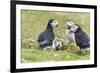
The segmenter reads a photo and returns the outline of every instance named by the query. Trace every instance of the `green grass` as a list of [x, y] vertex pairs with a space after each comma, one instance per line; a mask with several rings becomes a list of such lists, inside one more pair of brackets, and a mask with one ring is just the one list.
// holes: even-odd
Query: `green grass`
[[51, 61], [65, 61], [78, 60], [85, 60], [89, 59], [89, 52], [84, 51], [84, 53], [80, 53], [80, 54], [72, 52], [68, 52], [67, 50], [57, 51], [50, 50], [46, 50], [32, 49], [23, 48], [22, 51], [23, 52], [22, 55], [22, 62], [38, 62]]
[[[84, 53], [78, 54], [74, 52], [77, 48], [78, 47], [67, 45], [67, 41], [68, 41], [66, 36], [65, 33], [66, 28], [65, 21], [67, 19], [72, 19], [75, 23], [79, 24], [88, 35], [90, 34], [90, 21], [89, 17], [90, 19], [90, 14], [88, 13], [79, 13], [65, 12], [61, 13], [63, 12], [55, 12], [39, 11], [23, 10], [22, 9], [21, 16], [21, 24], [22, 22], [21, 29], [21, 37], [22, 43], [21, 41], [22, 47], [21, 45], [22, 62], [35, 62], [52, 61], [61, 61], [78, 60], [85, 60], [89, 59], [89, 51], [88, 51]], [[64, 40], [63, 42], [65, 46], [63, 46], [64, 48], [64, 50], [59, 51], [47, 50], [43, 51], [43, 50], [38, 49], [38, 45], [37, 40], [38, 36], [40, 33], [40, 32], [44, 31], [47, 25], [48, 21], [51, 18], [55, 19], [59, 22], [59, 26], [58, 27], [54, 29], [54, 34], [55, 32], [56, 37], [58, 37]]]

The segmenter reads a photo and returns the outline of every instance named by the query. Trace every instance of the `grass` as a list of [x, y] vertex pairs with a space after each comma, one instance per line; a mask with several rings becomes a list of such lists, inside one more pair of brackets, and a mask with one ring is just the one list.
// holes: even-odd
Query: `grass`
[[22, 62], [38, 62], [51, 61], [65, 61], [78, 60], [85, 60], [89, 59], [89, 52], [83, 51], [85, 52], [80, 54], [72, 52], [68, 52], [67, 50], [57, 51], [50, 50], [46, 50], [32, 49], [23, 48], [22, 51], [23, 52], [22, 55]]
[[[90, 14], [88, 13], [79, 13], [65, 12], [61, 13], [63, 12], [55, 12], [39, 11], [23, 10], [22, 9], [21, 16], [21, 21], [22, 25], [21, 26], [21, 41], [22, 39], [21, 45], [22, 43], [21, 50], [22, 58], [21, 58], [22, 60], [20, 61], [25, 62], [36, 62], [53, 61], [61, 61], [78, 60], [85, 60], [89, 59], [89, 49], [88, 51], [84, 50], [81, 54], [78, 54], [74, 52], [74, 51], [78, 48], [73, 45], [67, 45], [67, 41], [68, 41], [66, 36], [65, 33], [66, 28], [65, 21], [67, 19], [72, 19], [75, 23], [79, 24], [88, 35], [90, 34], [90, 27], [89, 29], [90, 25], [89, 25], [90, 20], [89, 17], [90, 19]], [[54, 34], [55, 32], [56, 37], [58, 37], [64, 40], [63, 42], [64, 44], [64, 50], [59, 51], [47, 50], [44, 51], [39, 49], [38, 46], [37, 40], [38, 36], [40, 33], [40, 32], [44, 31], [47, 25], [47, 23], [50, 18], [56, 19], [59, 23], [59, 26], [58, 27], [54, 29]]]

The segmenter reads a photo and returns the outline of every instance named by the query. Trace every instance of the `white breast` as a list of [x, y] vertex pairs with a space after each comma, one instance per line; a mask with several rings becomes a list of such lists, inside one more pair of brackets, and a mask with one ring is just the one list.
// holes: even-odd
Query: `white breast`
[[66, 30], [66, 35], [70, 43], [71, 42], [75, 42], [75, 36], [74, 32], [72, 32], [68, 30]]

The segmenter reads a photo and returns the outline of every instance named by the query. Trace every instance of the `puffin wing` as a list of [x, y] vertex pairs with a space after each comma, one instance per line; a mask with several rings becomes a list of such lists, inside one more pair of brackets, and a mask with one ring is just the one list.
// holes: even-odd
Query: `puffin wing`
[[40, 41], [39, 44], [42, 45], [49, 44], [51, 42], [48, 40], [42, 40], [44, 41]]
[[40, 35], [38, 37], [38, 43], [39, 41], [48, 40], [52, 40], [50, 41], [54, 40], [54, 33], [48, 32], [44, 32], [40, 33]]
[[81, 31], [76, 34], [75, 35], [75, 40], [77, 45], [81, 48], [85, 48], [90, 46], [90, 39], [86, 33], [82, 31]]
[[49, 32], [47, 33], [48, 32], [44, 32], [40, 34], [38, 38], [38, 42], [40, 46], [40, 47], [44, 48], [45, 47], [51, 46], [52, 44], [53, 39], [54, 41], [54, 34], [53, 34]]

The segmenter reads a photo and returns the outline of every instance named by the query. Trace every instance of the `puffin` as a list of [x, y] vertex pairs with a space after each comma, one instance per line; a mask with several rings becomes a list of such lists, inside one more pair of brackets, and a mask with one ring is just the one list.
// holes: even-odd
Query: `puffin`
[[79, 51], [81, 51], [83, 49], [89, 48], [90, 46], [90, 39], [86, 32], [84, 32], [82, 28], [77, 24], [76, 24], [71, 20], [67, 20], [66, 22], [68, 29], [67, 27], [68, 33], [68, 35], [67, 33], [69, 41], [71, 42], [75, 42], [78, 47], [79, 47]]
[[57, 27], [58, 25], [58, 21], [54, 19], [49, 19], [47, 25], [46, 29], [42, 32], [39, 34], [38, 39], [38, 43], [40, 48], [43, 49], [47, 49], [45, 48], [49, 47], [53, 45], [53, 40], [55, 39], [55, 35], [53, 31], [54, 27]]

